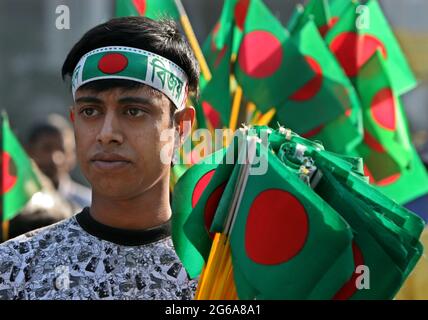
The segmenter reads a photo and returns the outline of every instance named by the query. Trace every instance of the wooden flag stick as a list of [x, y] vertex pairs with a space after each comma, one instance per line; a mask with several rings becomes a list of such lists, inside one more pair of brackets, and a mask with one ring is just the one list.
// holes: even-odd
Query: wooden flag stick
[[239, 113], [243, 94], [243, 90], [242, 89], [239, 85], [236, 89], [233, 101], [231, 113], [230, 120], [229, 128], [233, 131], [235, 131], [236, 130]]
[[275, 108], [271, 108], [271, 109], [261, 116], [260, 119], [257, 120], [257, 125], [268, 125], [274, 116], [276, 112], [276, 110]]
[[9, 238], [9, 227], [10, 225], [9, 221], [3, 221], [2, 224], [2, 240], [3, 242], [8, 240]]
[[192, 48], [196, 58], [199, 62], [202, 74], [207, 81], [211, 80], [212, 76], [199, 44], [197, 39], [195, 35], [189, 19], [183, 5], [182, 6], [181, 0], [175, 0], [176, 6], [179, 12], [180, 17], [180, 21], [189, 43]]

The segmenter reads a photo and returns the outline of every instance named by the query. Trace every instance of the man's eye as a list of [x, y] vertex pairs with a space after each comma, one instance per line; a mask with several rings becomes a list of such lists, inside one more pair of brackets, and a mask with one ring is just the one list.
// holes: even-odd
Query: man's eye
[[80, 113], [87, 117], [91, 117], [97, 115], [98, 113], [98, 111], [94, 108], [84, 108], [84, 109], [80, 111]]
[[133, 117], [137, 117], [143, 115], [145, 113], [142, 109], [136, 108], [129, 108], [126, 110], [126, 114]]

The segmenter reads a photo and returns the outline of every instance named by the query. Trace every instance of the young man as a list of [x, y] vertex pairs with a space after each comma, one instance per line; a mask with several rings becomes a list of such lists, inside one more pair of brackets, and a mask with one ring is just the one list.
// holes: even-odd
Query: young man
[[190, 280], [175, 253], [170, 236], [169, 176], [173, 150], [178, 141], [162, 141], [161, 136], [165, 130], [172, 129], [184, 135], [182, 121], [193, 121], [195, 109], [184, 107], [188, 93], [198, 93], [199, 67], [187, 43], [171, 21], [156, 22], [142, 17], [112, 19], [90, 30], [71, 50], [63, 66], [62, 75], [71, 77], [74, 104], [70, 114], [75, 130], [77, 158], [82, 170], [92, 187], [92, 205], [70, 219], [12, 240], [0, 246], [0, 298], [7, 299], [192, 299], [197, 281]]

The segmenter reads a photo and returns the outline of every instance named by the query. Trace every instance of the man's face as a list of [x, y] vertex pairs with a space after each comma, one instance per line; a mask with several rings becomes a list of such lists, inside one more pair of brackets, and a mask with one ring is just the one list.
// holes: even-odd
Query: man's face
[[[95, 193], [114, 199], [127, 199], [137, 196], [156, 184], [160, 179], [169, 177], [170, 164], [161, 161], [161, 149], [169, 142], [162, 142], [160, 137], [163, 130], [171, 129], [170, 100], [162, 94], [146, 86], [128, 90], [119, 88], [98, 92], [81, 88], [76, 93], [76, 102], [73, 108], [77, 157], [84, 175], [90, 183]], [[170, 153], [172, 154], [172, 144], [170, 143]]]
[[53, 183], [56, 188], [57, 186], [61, 175], [69, 172], [72, 168], [74, 149], [70, 148], [66, 145], [62, 136], [60, 133], [42, 133], [33, 144], [28, 147], [29, 154], [34, 160], [40, 169]]

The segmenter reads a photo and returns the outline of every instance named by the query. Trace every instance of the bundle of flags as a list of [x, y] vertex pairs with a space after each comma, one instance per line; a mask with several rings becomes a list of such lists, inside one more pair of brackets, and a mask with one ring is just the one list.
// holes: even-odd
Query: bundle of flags
[[310, 141], [283, 127], [276, 130], [264, 126], [240, 129], [229, 147], [218, 151], [186, 171], [175, 187], [173, 202], [173, 238], [177, 253], [192, 278], [201, 274], [197, 299], [392, 299], [420, 257], [423, 249], [419, 238], [424, 226], [422, 219], [396, 203], [372, 186], [365, 175], [361, 158], [340, 155], [325, 150], [322, 144]]
[[[218, 21], [202, 46], [203, 57], [199, 57], [201, 65], [206, 65], [209, 71], [201, 74], [201, 95], [199, 101], [193, 101], [196, 110], [197, 124], [194, 128], [230, 128], [234, 130], [240, 121], [256, 125], [268, 124], [275, 127], [279, 122], [304, 137], [319, 141], [330, 151], [363, 158], [365, 163], [365, 174], [370, 177], [370, 183], [400, 204], [405, 204], [428, 193], [428, 175], [411, 141], [401, 96], [416, 86], [416, 80], [377, 0], [369, 0], [361, 4], [356, 0], [309, 0], [305, 6], [297, 5], [285, 28], [261, 0], [224, 0], [223, 8]], [[182, 3], [177, 0], [117, 0], [116, 15], [145, 15], [155, 19], [169, 17], [178, 21], [182, 15], [177, 5]], [[177, 166], [178, 176], [190, 166]], [[187, 34], [189, 41], [195, 43], [194, 34]], [[191, 158], [196, 162], [199, 156], [193, 153]]]
[[365, 164], [365, 172], [374, 186], [399, 203], [405, 204], [428, 193], [428, 175], [411, 141], [404, 108], [400, 97], [416, 86], [416, 80], [377, 0], [370, 0], [361, 6], [358, 1], [328, 0], [310, 0], [305, 7], [298, 5], [285, 29], [261, 0], [225, 0], [221, 17], [202, 47], [212, 73], [212, 80], [201, 83], [202, 92], [198, 112], [205, 115], [204, 121], [217, 128], [233, 126], [231, 122], [232, 100], [238, 86], [243, 90], [242, 106], [255, 106], [250, 113], [240, 119], [248, 123], [263, 124], [257, 121], [270, 112], [272, 116], [268, 125], [275, 126], [280, 122], [304, 137], [319, 141], [329, 150], [351, 156], [363, 157]]
[[31, 161], [11, 129], [6, 112], [2, 112], [0, 121], [1, 125], [1, 137], [0, 141], [1, 145], [0, 149], [2, 153], [1, 158], [1, 195], [0, 221], [2, 222], [2, 227], [0, 231], [1, 236], [0, 239], [5, 240], [8, 238], [7, 233], [8, 233], [7, 222], [17, 215], [27, 203], [33, 194], [41, 189], [40, 183], [33, 169]]

